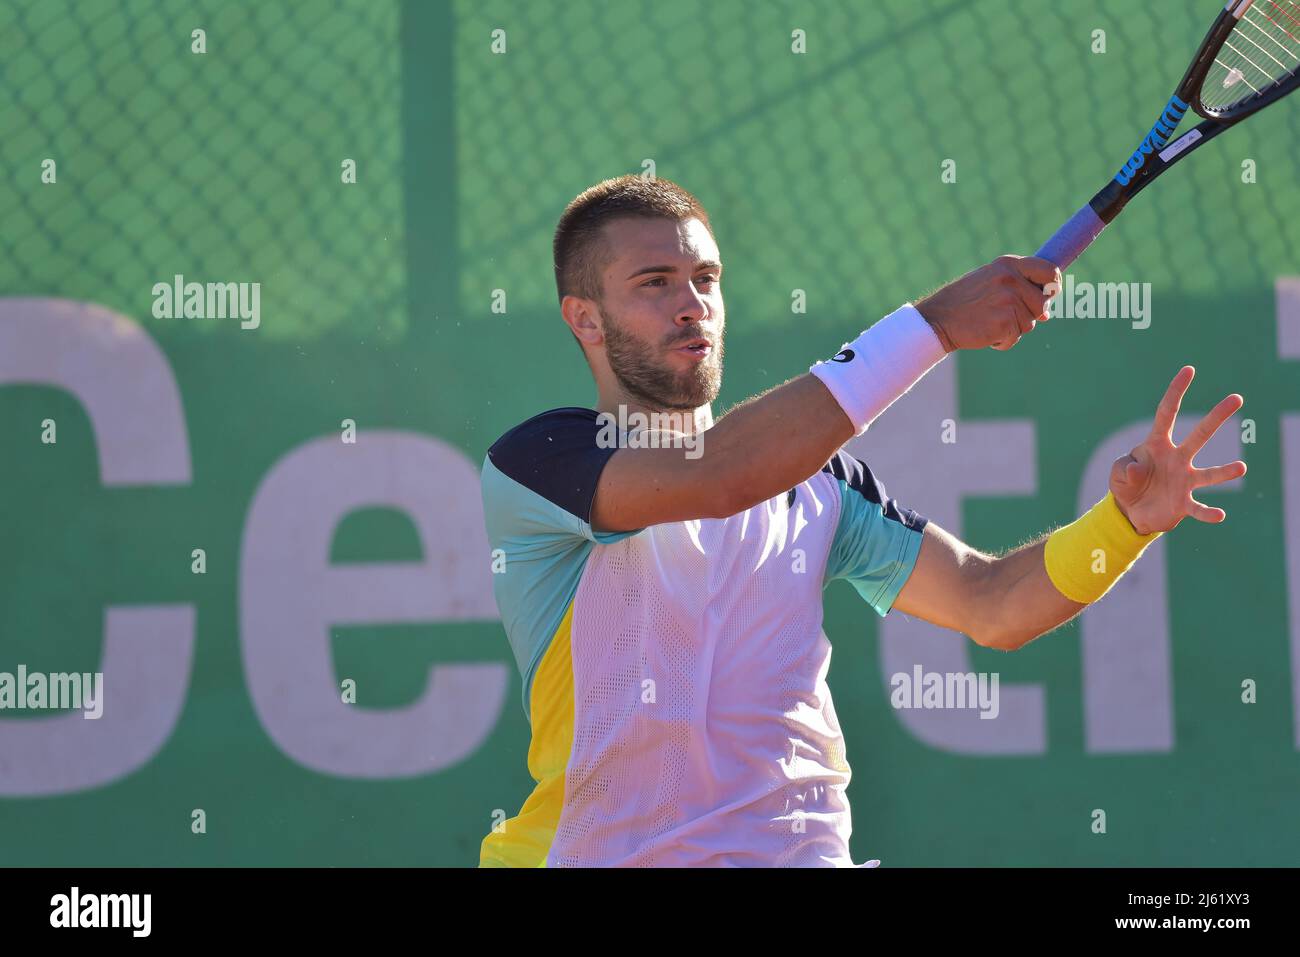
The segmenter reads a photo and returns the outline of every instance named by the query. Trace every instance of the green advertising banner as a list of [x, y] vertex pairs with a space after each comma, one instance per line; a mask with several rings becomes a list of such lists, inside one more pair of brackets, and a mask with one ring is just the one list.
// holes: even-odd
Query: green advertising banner
[[[482, 838], [530, 794], [520, 678], [494, 600], [478, 473], [486, 450], [506, 430], [547, 408], [593, 405], [595, 387], [556, 307], [550, 240], [565, 203], [600, 179], [634, 172], [680, 182], [707, 206], [726, 267], [727, 349], [719, 412], [824, 360], [878, 317], [1005, 252], [1029, 254], [1113, 171], [1178, 78], [1148, 62], [1186, 63], [1216, 5], [1103, 2], [723, 3], [2, 0], [0, 169], [0, 434], [5, 449], [0, 519], [0, 865], [477, 865]], [[1134, 204], [1067, 274], [1057, 315], [1011, 350], [955, 354], [850, 446], [899, 500], [981, 549], [997, 553], [1073, 519], [1104, 495], [1110, 463], [1144, 435], [1159, 397], [1182, 364], [1197, 367], [1182, 423], [1236, 391], [1246, 405], [1204, 451], [1204, 463], [1245, 459], [1249, 474], [1201, 497], [1229, 514], [1221, 526], [1184, 521], [1083, 617], [1008, 656], [896, 612], [880, 620], [847, 583], [826, 589], [824, 631], [835, 647], [829, 679], [852, 766], [853, 858], [905, 865], [1297, 865], [1300, 857], [1300, 349], [1300, 103], [1284, 102], [1211, 144]], [[997, 672], [1001, 718], [891, 704], [893, 675]], [[33, 700], [30, 675], [87, 675], [93, 707], [57, 707], [56, 678]]]

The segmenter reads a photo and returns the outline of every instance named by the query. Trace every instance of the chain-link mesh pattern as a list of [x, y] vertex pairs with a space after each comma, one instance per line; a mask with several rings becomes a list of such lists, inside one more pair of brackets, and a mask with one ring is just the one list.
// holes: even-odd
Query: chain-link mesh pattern
[[[152, 285], [181, 273], [189, 280], [262, 282], [262, 313], [275, 316], [262, 335], [297, 339], [352, 320], [393, 333], [404, 327], [402, 233], [397, 6], [385, 3], [264, 3], [24, 0], [0, 5], [0, 83], [6, 102], [0, 156], [8, 187], [0, 192], [0, 294], [59, 295], [102, 303], [140, 320], [149, 320]], [[343, 160], [357, 161], [357, 185], [341, 183]], [[57, 184], [41, 183], [42, 162], [55, 160]], [[192, 52], [194, 30], [205, 32], [206, 54]], [[213, 331], [214, 324], [188, 323], [186, 331]]]
[[[1004, 251], [1030, 253], [1115, 173], [1162, 108], [1217, 10], [1207, 3], [1130, 4], [977, 3], [955, 0], [883, 5], [858, 3], [783, 4], [671, 6], [645, 2], [512, 5], [487, 11], [469, 1], [458, 5], [458, 150], [462, 199], [465, 302], [484, 302], [486, 290], [513, 282], [514, 303], [547, 308], [554, 300], [548, 243], [562, 205], [590, 183], [656, 162], [656, 172], [695, 191], [710, 211], [732, 282], [766, 286], [746, 322], [779, 321], [789, 289], [815, 287], [809, 320], [839, 308], [876, 314]], [[1230, 256], [1242, 283], [1259, 283], [1300, 259], [1300, 193], [1291, 187], [1291, 146], [1300, 134], [1300, 109], [1285, 103], [1222, 138], [1139, 199], [1079, 266], [1079, 271], [1176, 286], [1194, 294], [1222, 283], [1193, 264]], [[1259, 183], [1242, 184], [1240, 163], [1249, 157], [1257, 162]], [[491, 53], [491, 33], [506, 30], [507, 53]], [[941, 182], [941, 163], [955, 160], [957, 182]], [[806, 54], [791, 52], [796, 28], [806, 33]]]

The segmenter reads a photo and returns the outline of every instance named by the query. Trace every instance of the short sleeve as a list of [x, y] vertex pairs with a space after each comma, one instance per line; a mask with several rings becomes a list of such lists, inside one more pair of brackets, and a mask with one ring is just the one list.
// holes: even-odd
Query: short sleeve
[[597, 440], [600, 429], [595, 410], [580, 408], [561, 408], [535, 416], [505, 434], [489, 449], [483, 470], [483, 498], [490, 540], [547, 536], [578, 537], [597, 544], [609, 544], [637, 532], [594, 532], [591, 526], [591, 513], [599, 477], [616, 448], [602, 448]]
[[884, 486], [865, 463], [840, 450], [822, 471], [830, 473], [840, 485], [841, 509], [827, 564], [826, 581], [842, 578], [848, 580], [868, 604], [882, 617], [887, 614], [915, 565], [927, 520], [913, 510], [902, 506], [888, 495]]
[[485, 523], [492, 555], [494, 596], [524, 683], [524, 708], [527, 715], [532, 676], [576, 592], [588, 554], [597, 544], [611, 544], [637, 532], [593, 532], [590, 525], [591, 508], [601, 471], [616, 450], [598, 445], [596, 411], [578, 408], [550, 410], [523, 423], [501, 437], [487, 452], [481, 476]]

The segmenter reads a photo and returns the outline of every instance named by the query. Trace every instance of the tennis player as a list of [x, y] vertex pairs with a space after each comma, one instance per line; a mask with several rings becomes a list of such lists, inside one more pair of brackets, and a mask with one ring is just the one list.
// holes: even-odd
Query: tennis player
[[1179, 447], [1170, 440], [1174, 419], [1195, 370], [1185, 366], [1170, 383], [1146, 440], [1112, 465], [1108, 493], [1079, 520], [999, 557], [980, 552], [892, 498], [870, 468], [841, 449], [953, 349], [1010, 348], [1046, 317], [1056, 266], [1041, 258], [1004, 256], [883, 317], [828, 360], [713, 420], [711, 407], [721, 383], [725, 320], [721, 259], [706, 212], [692, 195], [671, 181], [625, 176], [586, 189], [566, 207], [554, 237], [554, 264], [562, 317], [586, 356], [597, 389], [594, 408], [558, 408], [529, 418], [492, 444], [482, 468], [487, 533], [496, 558], [495, 597], [520, 673], [532, 735], [527, 762], [536, 786], [515, 817], [499, 821], [481, 843], [481, 866], [850, 866], [849, 765], [826, 679], [832, 649], [821, 633], [823, 588], [845, 578], [880, 617], [895, 609], [967, 635], [980, 646], [1011, 651], [1066, 622], [1104, 594], [1155, 538], [1187, 517], [1217, 524], [1225, 512], [1194, 501], [1193, 490], [1242, 476], [1244, 462], [1197, 469], [1192, 457], [1243, 403], [1239, 395], [1225, 397]]

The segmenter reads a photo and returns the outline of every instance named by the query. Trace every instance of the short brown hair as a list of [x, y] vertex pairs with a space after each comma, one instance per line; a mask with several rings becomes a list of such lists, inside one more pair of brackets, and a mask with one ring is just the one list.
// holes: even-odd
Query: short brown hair
[[612, 259], [608, 247], [601, 242], [603, 225], [612, 219], [624, 216], [660, 217], [680, 221], [699, 218], [712, 235], [712, 230], [707, 213], [697, 199], [685, 189], [667, 179], [645, 179], [635, 173], [605, 180], [585, 190], [568, 204], [558, 223], [553, 242], [553, 257], [558, 297], [561, 301], [568, 294], [598, 301], [602, 299], [601, 271]]

